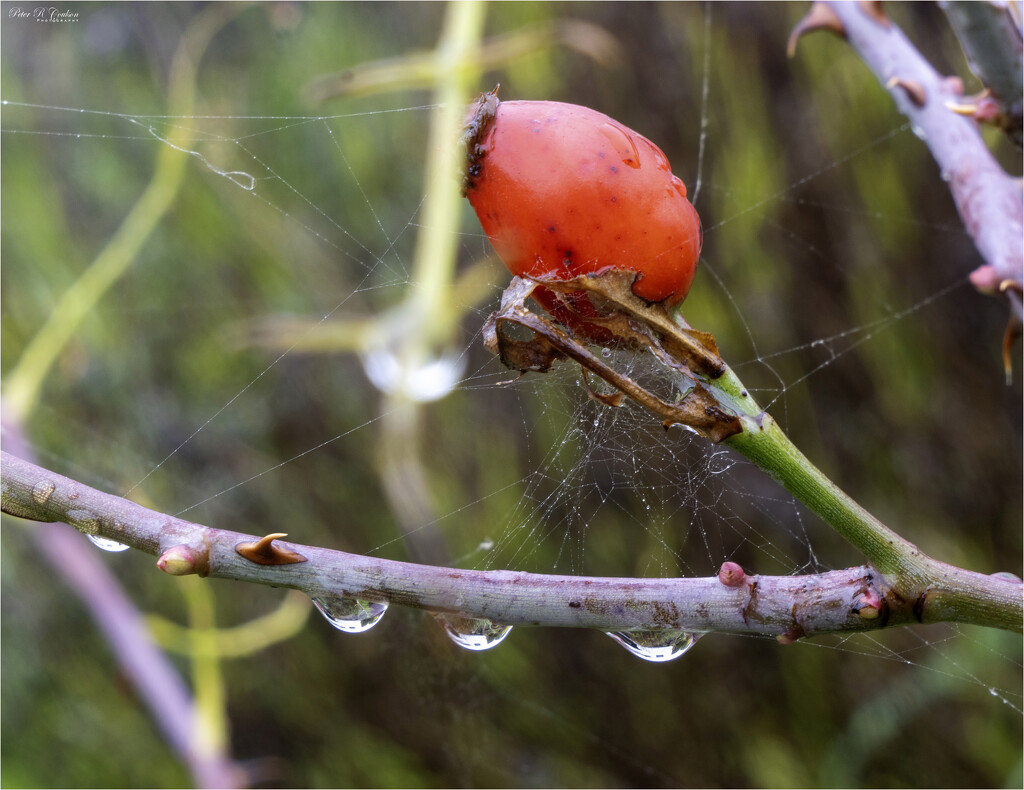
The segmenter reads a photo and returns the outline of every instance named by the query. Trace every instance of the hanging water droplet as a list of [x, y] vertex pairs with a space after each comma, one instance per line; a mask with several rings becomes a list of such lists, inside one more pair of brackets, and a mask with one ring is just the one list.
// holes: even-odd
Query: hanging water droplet
[[505, 639], [512, 629], [512, 626], [495, 624], [492, 620], [484, 618], [471, 618], [457, 615], [439, 614], [434, 614], [435, 618], [441, 623], [447, 634], [457, 645], [468, 650], [479, 651], [487, 650], [496, 646]]
[[680, 657], [694, 645], [702, 634], [676, 630], [646, 630], [644, 631], [618, 632], [605, 632], [613, 639], [632, 653], [642, 659], [653, 662], [664, 662]]
[[86, 536], [95, 546], [105, 551], [112, 552], [121, 552], [130, 548], [129, 546], [113, 540], [95, 535], [90, 535]]
[[332, 627], [347, 633], [363, 633], [374, 627], [381, 620], [389, 605], [383, 602], [375, 602], [326, 594], [311, 598], [314, 604]]
[[611, 348], [605, 347], [601, 349], [601, 355], [605, 358], [609, 358], [612, 354]]
[[444, 397], [456, 386], [465, 368], [465, 359], [461, 356], [449, 353], [436, 357], [402, 361], [401, 356], [393, 349], [383, 346], [367, 350], [360, 356], [367, 376], [377, 388], [386, 393], [400, 392], [414, 402], [430, 402]]

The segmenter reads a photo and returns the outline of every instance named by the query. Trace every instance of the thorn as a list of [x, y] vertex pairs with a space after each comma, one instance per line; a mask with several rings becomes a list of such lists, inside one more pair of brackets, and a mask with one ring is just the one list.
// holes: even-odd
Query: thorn
[[886, 84], [886, 89], [890, 90], [895, 87], [901, 87], [914, 105], [918, 107], [923, 107], [927, 101], [927, 93], [925, 89], [919, 82], [912, 80], [907, 80], [897, 77], [892, 77]]
[[1015, 316], [1011, 315], [1007, 323], [1002, 342], [1002, 353], [1005, 377], [1007, 386], [1011, 386], [1013, 380], [1012, 349], [1017, 338], [1021, 336], [1022, 330], [1022, 326], [1020, 320]]
[[839, 17], [831, 7], [821, 2], [813, 2], [809, 13], [796, 25], [791, 33], [787, 42], [787, 55], [792, 58], [795, 54], [797, 43], [805, 34], [821, 29], [829, 30], [845, 39], [846, 31]]
[[965, 103], [960, 103], [953, 101], [947, 101], [944, 106], [957, 115], [969, 117], [973, 117], [976, 109], [975, 104]]
[[718, 573], [718, 578], [721, 583], [728, 587], [738, 587], [742, 585], [746, 579], [746, 575], [741, 566], [734, 562], [728, 561], [723, 563]]
[[603, 404], [610, 407], [621, 407], [624, 395], [620, 390], [613, 393], [605, 394], [599, 393], [594, 390], [591, 385], [588, 370], [581, 365], [581, 370], [583, 374], [583, 378], [590, 398]]
[[786, 645], [792, 644], [805, 636], [805, 632], [801, 626], [797, 625], [785, 632], [776, 636], [776, 639], [779, 644]]
[[288, 533], [271, 533], [257, 541], [241, 543], [235, 547], [237, 553], [253, 563], [264, 565], [280, 565], [306, 562], [307, 558], [300, 554], [274, 545], [274, 540], [285, 537]]
[[889, 27], [891, 23], [883, 9], [882, 4], [879, 0], [861, 0], [857, 3], [863, 13], [877, 23], [885, 28]]
[[981, 92], [971, 97], [966, 97], [961, 101], [949, 101], [945, 103], [946, 108], [958, 115], [969, 117], [980, 123], [986, 123], [1003, 129], [1008, 123], [1008, 117], [1003, 104], [991, 95], [991, 90], [987, 88]]
[[189, 546], [183, 544], [169, 548], [162, 553], [156, 563], [160, 570], [173, 576], [181, 576], [193, 574], [198, 572], [198, 566], [195, 555]]

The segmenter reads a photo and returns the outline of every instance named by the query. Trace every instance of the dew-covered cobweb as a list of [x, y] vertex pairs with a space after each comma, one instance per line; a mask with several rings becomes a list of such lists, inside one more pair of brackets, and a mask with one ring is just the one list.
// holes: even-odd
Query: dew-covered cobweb
[[[34, 448], [42, 460], [93, 485], [147, 499], [163, 511], [241, 532], [288, 532], [293, 540], [378, 556], [436, 561], [456, 567], [609, 576], [710, 576], [725, 561], [737, 561], [751, 574], [809, 574], [860, 563], [860, 558], [792, 497], [734, 452], [662, 422], [631, 402], [614, 409], [591, 397], [578, 367], [565, 362], [550, 373], [517, 377], [482, 349], [481, 328], [509, 280], [468, 208], [463, 206], [451, 303], [409, 325], [400, 310], [422, 285], [415, 261], [425, 195], [422, 176], [433, 104], [429, 91], [347, 99], [310, 110], [297, 101], [240, 108], [214, 88], [193, 114], [168, 116], [147, 100], [134, 105], [93, 90], [65, 97], [6, 88], [2, 103], [3, 159], [7, 178], [20, 177], [18, 159], [45, 160], [60, 218], [40, 219], [44, 206], [4, 206], [5, 290], [32, 292], [29, 309], [55, 303], [128, 215], [162, 150], [187, 153], [181, 199], [98, 310], [135, 333], [90, 357], [108, 338], [88, 323], [41, 400]], [[742, 123], [778, 122], [771, 108], [730, 103], [730, 85], [708, 58], [725, 45], [707, 16], [693, 12], [690, 31], [676, 39], [692, 66], [686, 146], [659, 138], [705, 220], [702, 268], [683, 312], [693, 326], [710, 332], [753, 394], [837, 482], [929, 553], [985, 572], [1020, 571], [1019, 555], [990, 568], [992, 545], [1020, 548], [1014, 536], [984, 540], [985, 551], [958, 547], [958, 531], [1001, 516], [1009, 529], [1021, 508], [990, 503], [932, 524], [939, 506], [921, 492], [980, 464], [1019, 469], [1019, 386], [1005, 386], [999, 353], [999, 307], [973, 293], [965, 277], [978, 260], [947, 196], [915, 206], [912, 178], [945, 189], [908, 123], [880, 104], [862, 124], [826, 124], [805, 86], [806, 106], [785, 108], [796, 141], [743, 141]], [[823, 639], [783, 649], [856, 654], [871, 666], [905, 665], [927, 684], [968, 689], [974, 705], [1022, 709], [1019, 644], [968, 628], [934, 627]], [[333, 626], [388, 649], [386, 606], [341, 599], [316, 603]], [[995, 434], [956, 457], [959, 433], [931, 442], [963, 417], [978, 389], [1006, 408], [989, 422]], [[538, 633], [460, 618], [463, 646], [503, 650]], [[402, 368], [402, 342], [455, 315], [455, 329], [408, 370]], [[656, 361], [634, 353], [602, 348], [604, 360], [642, 381], [659, 381]], [[131, 410], [103, 411], [108, 389], [132, 385], [135, 364], [144, 382]], [[49, 247], [19, 239], [18, 224], [30, 220], [74, 240]], [[680, 122], [650, 121], [641, 97], [623, 121], [652, 137]], [[929, 247], [906, 255], [951, 258], [903, 272], [900, 249], [923, 238]], [[849, 93], [865, 104], [888, 100], [864, 70]], [[46, 397], [57, 390], [85, 398], [87, 406], [68, 419]], [[73, 258], [33, 274], [22, 261], [50, 250]], [[556, 716], [544, 700], [507, 691], [507, 703]], [[260, 519], [282, 497], [294, 501], [288, 525]], [[80, 457], [47, 443], [59, 431], [86, 449]], [[608, 639], [586, 642], [590, 652], [620, 650]], [[560, 100], [596, 103], [601, 96], [558, 93]], [[5, 343], [5, 371], [11, 364], [20, 339]], [[1004, 497], [1007, 488], [995, 486], [977, 497]], [[9, 296], [4, 311], [23, 318]], [[176, 389], [161, 393], [163, 374]]]

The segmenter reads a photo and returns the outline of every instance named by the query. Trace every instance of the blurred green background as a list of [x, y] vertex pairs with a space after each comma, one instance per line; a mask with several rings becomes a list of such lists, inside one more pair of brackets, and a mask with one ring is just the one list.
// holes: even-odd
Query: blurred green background
[[[859, 563], [860, 558], [765, 479], [740, 466], [724, 485], [709, 479], [689, 489], [686, 476], [707, 467], [702, 450], [630, 413], [616, 424], [585, 396], [573, 370], [494, 387], [510, 377], [481, 347], [478, 332], [508, 279], [464, 205], [458, 245], [459, 287], [435, 320], [459, 323], [448, 344], [465, 362], [464, 382], [441, 401], [399, 409], [368, 382], [356, 350], [397, 323], [395, 310], [418, 284], [411, 270], [428, 155], [430, 86], [401, 79], [388, 90], [309, 104], [307, 85], [327, 73], [378, 74], [361, 64], [429, 52], [442, 34], [443, 3], [239, 4], [203, 54], [188, 120], [167, 95], [174, 52], [196, 29], [204, 4], [70, 4], [78, 20], [57, 25], [2, 16], [2, 249], [2, 372], [6, 386], [30, 340], [133, 209], [167, 147], [146, 131], [190, 137], [180, 188], [122, 276], [82, 322], [47, 376], [24, 427], [39, 462], [105, 490], [124, 492], [216, 415], [133, 494], [161, 510], [243, 533], [288, 532], [298, 542], [403, 559], [441, 553], [456, 565], [603, 574], [712, 573], [727, 558], [757, 573], [809, 572]], [[873, 77], [837, 37], [811, 35], [788, 61], [785, 41], [804, 4], [499, 3], [485, 7], [484, 37], [520, 34], [528, 52], [469, 76], [474, 91], [501, 83], [502, 97], [570, 101], [602, 110], [657, 142], [695, 194], [707, 57], [706, 144], [696, 205], [705, 225], [703, 264], [684, 311], [691, 324], [714, 334], [724, 354], [812, 458], [866, 507], [935, 557], [984, 572], [1021, 571], [1021, 358], [1012, 387], [1004, 384], [999, 347], [1006, 311], [965, 282], [979, 260], [932, 160]], [[370, 634], [346, 637], [315, 616], [292, 638], [224, 664], [230, 751], [258, 786], [657, 786], [761, 786], [1012, 787], [1021, 785], [1021, 639], [1010, 634], [940, 627], [783, 647], [770, 640], [712, 635], [673, 664], [640, 663], [598, 632], [520, 628], [490, 653], [461, 653], [426, 614], [394, 608]], [[36, 553], [29, 525], [4, 517], [2, 536], [2, 786], [182, 786], [193, 780], [164, 742], [78, 601]], [[102, 555], [142, 611], [185, 623], [187, 581], [159, 574], [144, 554]], [[886, 9], [937, 67], [976, 88], [942, 14], [934, 5], [893, 4]], [[283, 591], [209, 580], [219, 624], [238, 625], [276, 609]], [[330, 313], [334, 353], [279, 353], [288, 331]], [[611, 479], [613, 504], [590, 510], [586, 481]], [[1019, 154], [990, 133], [996, 154], [1019, 176]], [[564, 442], [580, 419], [602, 421], [590, 439]], [[250, 192], [214, 171], [245, 171], [258, 179]], [[569, 495], [556, 495], [563, 470], [584, 475]], [[640, 457], [636, 481], [617, 484], [631, 457]], [[648, 498], [660, 507], [656, 530], [644, 513]], [[521, 521], [533, 529], [525, 541], [509, 538]], [[588, 454], [612, 471], [580, 465]], [[187, 678], [189, 661], [171, 658]]]

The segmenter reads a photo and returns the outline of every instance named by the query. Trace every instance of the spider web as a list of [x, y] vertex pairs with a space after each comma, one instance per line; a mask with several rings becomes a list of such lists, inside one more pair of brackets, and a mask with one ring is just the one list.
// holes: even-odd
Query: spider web
[[[102, 385], [73, 419], [43, 401], [42, 420], [90, 450], [83, 459], [48, 449], [45, 429], [35, 447], [87, 482], [155, 497], [166, 510], [200, 521], [256, 532], [260, 507], [306, 477], [323, 484], [325, 467], [376, 454], [379, 429], [395, 406], [373, 386], [388, 349], [339, 347], [333, 356], [310, 355], [304, 343], [325, 329], [385, 314], [418, 286], [411, 266], [424, 196], [418, 174], [424, 151], [408, 149], [408, 140], [425, 139], [432, 105], [369, 100], [353, 111], [333, 114], [215, 114], [164, 116], [109, 105], [65, 106], [40, 97], [2, 100], [5, 167], [24, 148], [49, 158], [58, 193], [121, 192], [125, 212], [137, 185], [106, 184], [83, 164], [95, 160], [116, 172], [147, 172], [156, 151], [171, 146], [191, 155], [184, 189], [227, 208], [238, 224], [199, 232], [237, 236], [242, 252], [211, 275], [219, 284], [181, 299], [173, 315], [147, 289], [165, 287], [192, 247], [163, 238], [159, 254], [141, 260], [117, 302], [103, 305], [163, 351], [174, 347], [176, 326], [216, 328], [224, 370], [165, 401], [140, 402], [136, 415], [101, 414]], [[388, 556], [403, 556], [403, 541], [418, 533], [441, 535], [454, 566], [622, 576], [706, 576], [728, 559], [762, 574], [816, 573], [861, 561], [798, 502], [733, 452], [661, 423], [634, 403], [613, 409], [591, 398], [579, 370], [570, 365], [517, 379], [481, 350], [480, 328], [508, 280], [499, 266], [491, 267], [489, 297], [459, 303], [465, 317], [453, 346], [433, 360], [451, 380], [416, 407], [437, 424], [424, 429], [424, 462], [437, 489], [421, 519], [402, 531], [385, 526], [387, 509], [360, 502], [359, 485], [379, 486], [371, 473], [350, 482], [356, 491], [303, 508], [289, 530], [298, 540]], [[684, 312], [693, 326], [715, 332], [724, 355], [756, 397], [805, 446], [833, 460], [836, 480], [863, 480], [849, 464], [857, 443], [835, 437], [838, 425], [855, 434], [871, 421], [848, 413], [822, 414], [810, 405], [837, 391], [863, 386], [865, 410], [874, 409], [871, 366], [883, 355], [899, 355], [942, 316], [986, 309], [972, 302], [961, 260], [935, 267], [934, 277], [871, 288], [876, 271], [855, 254], [867, 228], [897, 240], [904, 228], [923, 229], [936, 247], [969, 252], [970, 245], [950, 206], [942, 216], [875, 206], [842, 188], [921, 145], [894, 117], [831, 150], [810, 131], [796, 178], [732, 183], [707, 131], [722, 120], [704, 110], [696, 206], [707, 220], [700, 276]], [[1021, 714], [1021, 688], [1005, 686], [1006, 665], [1021, 669], [1020, 655], [965, 628], [945, 626], [880, 635], [859, 635], [817, 640], [805, 649], [841, 651], [911, 666], [939, 682], [965, 683]], [[854, 280], [874, 299], [836, 310], [777, 316], [794, 304], [772, 305], [773, 279], [809, 278], [795, 299], [837, 301]], [[297, 317], [300, 330], [270, 351], [251, 340], [264, 318], [287, 313]], [[67, 226], [83, 230], [89, 250], [110, 233], [117, 219], [78, 205]], [[333, 523], [319, 525], [318, 540], [298, 535], [327, 512], [354, 505], [376, 528], [353, 532]], [[462, 271], [489, 256], [489, 246], [467, 210], [458, 245]], [[277, 263], [262, 266], [259, 286], [241, 285], [244, 296], [224, 305], [224, 283], [246, 279], [245, 256], [262, 246]], [[787, 261], [734, 261], [731, 251], [750, 233], [768, 234], [771, 251], [787, 250]], [[662, 382], [654, 359], [605, 349], [606, 361], [641, 381]], [[5, 293], [38, 289], [42, 278], [15, 264], [5, 271]], [[114, 361], [102, 359], [76, 378], [71, 394], [88, 390], [92, 377], [108, 375]], [[4, 246], [18, 256], [18, 209], [6, 208]], [[964, 642], [990, 656], [996, 672], [962, 658]], [[1019, 439], [1007, 443], [998, 463], [1019, 465]], [[879, 460], [899, 469], [927, 446]], [[453, 446], [443, 440], [448, 425], [476, 443]], [[705, 62], [704, 99], [727, 89], [709, 79]], [[978, 372], [956, 363], [951, 387]], [[912, 539], [927, 543], [926, 527], [909, 524]], [[324, 416], [300, 423], [296, 415], [322, 408]], [[830, 230], [842, 256], [820, 241]], [[187, 144], [171, 142], [186, 127], [192, 135]], [[99, 423], [121, 422], [117, 432], [94, 427]], [[268, 437], [295, 428], [284, 441]], [[897, 517], [914, 508], [891, 506]], [[5, 298], [5, 314], [19, 310]], [[445, 486], [445, 477], [469, 481]]]

